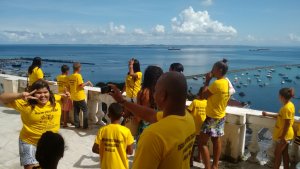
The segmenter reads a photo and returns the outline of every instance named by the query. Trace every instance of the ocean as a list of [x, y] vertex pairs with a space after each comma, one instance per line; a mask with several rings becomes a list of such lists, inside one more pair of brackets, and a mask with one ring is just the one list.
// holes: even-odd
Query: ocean
[[[233, 70], [263, 66], [269, 66], [287, 64], [300, 64], [300, 47], [267, 47], [245, 46], [172, 46], [181, 50], [167, 50], [171, 46], [162, 45], [0, 45], [0, 58], [34, 57], [39, 56], [45, 59], [70, 60], [93, 63], [95, 65], [83, 65], [82, 72], [85, 81], [90, 80], [95, 84], [98, 82], [123, 82], [128, 71], [128, 61], [131, 57], [140, 60], [142, 72], [149, 65], [157, 65], [163, 68], [164, 71], [168, 71], [169, 65], [174, 62], [178, 62], [184, 64], [184, 74], [188, 76], [198, 74], [205, 73], [211, 70], [212, 65], [216, 62], [224, 58], [228, 59], [229, 70]], [[233, 97], [238, 100], [245, 102], [249, 102], [251, 108], [256, 109], [274, 112], [278, 112], [281, 105], [278, 99], [278, 92], [281, 87], [294, 87], [296, 92], [296, 97], [293, 101], [297, 109], [297, 115], [299, 115], [300, 103], [300, 80], [295, 77], [300, 74], [300, 68], [295, 66], [287, 69], [284, 67], [276, 67], [271, 73], [269, 69], [263, 69], [260, 71], [254, 70], [228, 74], [229, 78], [235, 86], [237, 92]], [[60, 72], [60, 67], [63, 63], [50, 63], [46, 62], [41, 66], [44, 72], [51, 75], [50, 79], [54, 79]], [[203, 82], [202, 77], [197, 80], [189, 79], [188, 84], [191, 91], [195, 94]], [[1, 69], [5, 70], [12, 69], [11, 65], [2, 65]], [[30, 63], [24, 63], [21, 68], [23, 71], [27, 69]], [[267, 78], [267, 73], [271, 74], [272, 78]], [[246, 96], [239, 96], [242, 91]], [[290, 79], [284, 82], [283, 77]], [[262, 48], [267, 50], [256, 50]]]

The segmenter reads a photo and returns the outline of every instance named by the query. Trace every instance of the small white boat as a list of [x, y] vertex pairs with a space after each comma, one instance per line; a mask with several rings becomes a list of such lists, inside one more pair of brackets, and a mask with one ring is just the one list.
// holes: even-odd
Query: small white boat
[[272, 78], [272, 76], [273, 75], [269, 74], [268, 73], [267, 78]]
[[198, 77], [194, 76], [193, 78], [194, 80], [198, 80]]
[[281, 81], [281, 84], [285, 84], [285, 81]]
[[257, 79], [257, 82], [261, 82], [262, 80], [261, 79]]

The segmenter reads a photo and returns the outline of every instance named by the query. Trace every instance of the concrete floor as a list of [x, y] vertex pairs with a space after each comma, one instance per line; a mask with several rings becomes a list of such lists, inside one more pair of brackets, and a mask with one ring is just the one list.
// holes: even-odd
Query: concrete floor
[[[60, 132], [64, 138], [66, 143], [66, 149], [64, 157], [60, 160], [58, 168], [61, 169], [74, 169], [99, 168], [99, 156], [95, 154], [91, 151], [94, 140], [99, 127], [100, 126], [91, 126], [91, 129], [87, 130], [76, 130], [72, 127], [66, 128], [61, 128]], [[0, 169], [21, 169], [19, 159], [18, 140], [19, 132], [22, 126], [22, 125], [19, 113], [11, 109], [6, 108], [0, 106]], [[256, 164], [246, 162], [242, 162], [235, 164], [224, 162], [220, 162], [220, 169], [263, 169], [267, 167]], [[200, 168], [204, 168], [201, 163], [194, 162], [195, 167], [191, 167], [194, 169]], [[133, 156], [129, 157], [131, 164], [133, 159]]]

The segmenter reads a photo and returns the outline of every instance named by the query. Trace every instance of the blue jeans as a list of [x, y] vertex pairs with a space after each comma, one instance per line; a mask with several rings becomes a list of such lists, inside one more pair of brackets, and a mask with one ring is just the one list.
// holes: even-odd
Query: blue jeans
[[76, 128], [79, 128], [80, 126], [79, 115], [81, 109], [83, 113], [83, 128], [88, 128], [88, 110], [87, 105], [85, 100], [80, 100], [82, 101], [73, 101], [74, 115], [74, 123]]

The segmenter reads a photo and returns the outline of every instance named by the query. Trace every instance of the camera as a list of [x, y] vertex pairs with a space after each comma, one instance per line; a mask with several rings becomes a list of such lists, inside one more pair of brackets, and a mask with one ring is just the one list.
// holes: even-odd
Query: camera
[[102, 94], [106, 94], [112, 91], [112, 88], [109, 86], [105, 86], [101, 87], [101, 92]]

